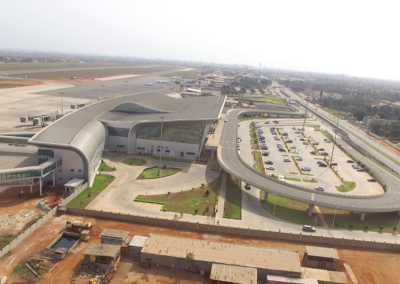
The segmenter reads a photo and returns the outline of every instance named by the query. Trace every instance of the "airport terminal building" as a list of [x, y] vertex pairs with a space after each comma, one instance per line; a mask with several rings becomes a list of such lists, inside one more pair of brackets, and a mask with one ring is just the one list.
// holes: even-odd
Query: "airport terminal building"
[[53, 172], [53, 183], [64, 184], [74, 178], [83, 179], [91, 185], [97, 169], [101, 162], [103, 150], [119, 151], [129, 153], [145, 153], [173, 157], [196, 160], [200, 157], [211, 124], [219, 119], [225, 102], [226, 96], [214, 96], [190, 98], [178, 98], [169, 95], [168, 91], [152, 91], [123, 96], [115, 97], [92, 104], [59, 119], [29, 139], [28, 144], [38, 146], [38, 158], [40, 164], [57, 159], [57, 168]]

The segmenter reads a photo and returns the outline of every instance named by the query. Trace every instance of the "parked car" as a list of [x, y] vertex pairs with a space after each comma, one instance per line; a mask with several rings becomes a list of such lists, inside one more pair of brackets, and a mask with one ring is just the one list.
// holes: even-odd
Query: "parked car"
[[261, 134], [259, 134], [258, 137], [260, 138], [264, 138], [266, 137]]
[[225, 118], [224, 122], [227, 122], [227, 118]]
[[304, 225], [302, 230], [308, 232], [316, 232], [316, 229], [313, 227], [308, 225]]
[[321, 155], [328, 156], [330, 154], [326, 152], [321, 152]]
[[237, 139], [239, 143], [240, 142], [242, 141], [241, 138], [238, 137]]
[[277, 124], [280, 122], [275, 120], [273, 122]]
[[262, 154], [262, 156], [269, 156], [269, 153], [271, 153], [267, 151], [263, 151]]
[[319, 148], [318, 151], [325, 151], [325, 149], [323, 148]]
[[297, 159], [296, 157], [296, 161], [303, 161], [303, 158], [302, 157], [298, 157]]
[[304, 166], [300, 168], [302, 169], [300, 170], [305, 171], [309, 171], [312, 169], [309, 167]]
[[251, 186], [247, 184], [246, 183], [245, 188], [246, 190], [250, 190], [251, 188]]
[[288, 158], [284, 158], [284, 162], [289, 162], [292, 161]]
[[274, 170], [276, 169], [272, 166], [269, 166], [265, 168], [268, 170]]
[[317, 151], [311, 151], [310, 154], [315, 155], [317, 154]]
[[355, 169], [360, 169], [361, 167], [357, 165], [352, 165], [352, 168]]
[[283, 148], [279, 148], [279, 151], [282, 152], [286, 152], [286, 149]]
[[331, 143], [331, 140], [327, 139], [325, 139], [323, 140], [327, 143]]
[[264, 162], [266, 163], [264, 164], [273, 165], [273, 161], [269, 160], [268, 160]]
[[323, 161], [317, 161], [317, 164], [325, 163]]
[[260, 149], [261, 147], [261, 150], [268, 150], [268, 147], [265, 145], [261, 145]]
[[319, 166], [322, 167], [327, 167], [327, 164], [323, 163], [320, 163]]
[[373, 178], [366, 180], [369, 182], [376, 182], [377, 180]]
[[276, 136], [275, 138], [274, 136], [274, 140], [280, 140], [280, 138]]
[[319, 145], [319, 142], [314, 142], [311, 144], [315, 145]]
[[351, 160], [347, 160], [347, 163], [353, 163], [355, 162]]
[[301, 144], [305, 145], [309, 145], [309, 143], [308, 142], [304, 142]]
[[316, 186], [315, 189], [320, 191], [324, 191], [324, 187], [322, 186]]
[[296, 149], [296, 146], [291, 146], [290, 149]]
[[301, 132], [300, 131], [296, 131], [295, 134], [300, 134]]
[[305, 139], [303, 138], [298, 139], [301, 141], [305, 141]]
[[277, 129], [274, 127], [270, 127], [271, 131]]
[[270, 122], [271, 121], [266, 121], [265, 124], [269, 124]]
[[359, 172], [365, 172], [365, 169], [363, 168], [361, 168], [356, 170]]
[[331, 163], [331, 166], [338, 166], [338, 163]]
[[286, 143], [293, 143], [293, 141], [291, 140], [287, 140]]

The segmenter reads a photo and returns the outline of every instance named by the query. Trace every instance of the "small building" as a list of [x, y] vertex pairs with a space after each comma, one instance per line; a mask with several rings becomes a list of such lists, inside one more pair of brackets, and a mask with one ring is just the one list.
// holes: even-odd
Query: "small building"
[[148, 238], [148, 237], [141, 236], [135, 235], [129, 244], [130, 257], [139, 258], [140, 258], [140, 254]]
[[119, 245], [119, 246], [123, 245], [128, 237], [129, 232], [127, 231], [118, 230], [110, 229], [106, 228], [100, 235], [102, 244]]
[[337, 264], [336, 259], [339, 259], [336, 249], [330, 248], [318, 247], [310, 246], [306, 246], [306, 252], [303, 259], [303, 265], [308, 267], [322, 269], [337, 271]]
[[65, 192], [65, 193], [70, 194], [71, 194], [79, 187], [83, 184], [84, 184], [85, 180], [83, 179], [74, 178], [64, 184]]
[[302, 270], [303, 270], [302, 277], [305, 278], [310, 278], [315, 279], [317, 280], [319, 284], [346, 284], [348, 283], [346, 275], [344, 272], [331, 271], [318, 269], [310, 268], [303, 267]]
[[212, 281], [211, 283], [227, 283], [248, 284], [257, 284], [257, 269], [255, 268], [237, 266], [217, 264], [215, 262], [212, 266], [210, 277]]
[[96, 269], [100, 269], [104, 271], [108, 270], [110, 268], [116, 268], [119, 262], [121, 256], [120, 253], [120, 246], [116, 245], [112, 245], [95, 243], [91, 243], [88, 248], [84, 252], [84, 257], [81, 268], [91, 270]]
[[[260, 247], [242, 245], [204, 240], [184, 238], [164, 235], [150, 234], [141, 252], [140, 262], [147, 267], [156, 266], [165, 266], [170, 268], [187, 269], [207, 273], [211, 273], [212, 265], [216, 263], [221, 264], [255, 268], [257, 269], [257, 277], [265, 280], [266, 274], [281, 275], [285, 275], [289, 274], [301, 276], [302, 271], [300, 264], [298, 252]], [[194, 258], [193, 262], [189, 264], [186, 257], [189, 252], [194, 254]]]
[[283, 276], [269, 275], [267, 275], [267, 279], [266, 283], [269, 284], [285, 284], [289, 283], [304, 284], [318, 284], [318, 281], [314, 279], [302, 278], [295, 278]]
[[61, 248], [57, 248], [54, 253], [54, 258], [59, 260], [63, 259], [66, 255], [68, 251], [68, 249], [67, 248], [59, 247]]

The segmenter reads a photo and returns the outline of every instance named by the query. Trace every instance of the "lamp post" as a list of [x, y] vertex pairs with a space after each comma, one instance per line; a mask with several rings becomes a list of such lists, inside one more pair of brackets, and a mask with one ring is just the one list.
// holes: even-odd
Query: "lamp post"
[[61, 114], [63, 117], [63, 95], [66, 93], [62, 92], [59, 92], [59, 93], [61, 97]]
[[105, 85], [101, 85], [102, 89], [102, 100], [103, 98], [103, 92]]
[[[339, 131], [339, 126], [338, 128], [339, 122], [339, 116], [337, 119], [337, 127], [334, 138], [334, 141], [332, 141], [333, 145], [331, 156], [331, 165], [333, 162], [333, 156], [335, 145], [337, 132]], [[329, 166], [332, 167], [332, 165]]]
[[125, 90], [126, 96], [127, 94], [127, 85], [128, 81], [123, 81], [126, 83]]
[[161, 159], [162, 143], [162, 139], [163, 123], [163, 119], [166, 117], [162, 116], [160, 117], [161, 119], [161, 128], [160, 143], [160, 147], [159, 162], [159, 177], [161, 174]]

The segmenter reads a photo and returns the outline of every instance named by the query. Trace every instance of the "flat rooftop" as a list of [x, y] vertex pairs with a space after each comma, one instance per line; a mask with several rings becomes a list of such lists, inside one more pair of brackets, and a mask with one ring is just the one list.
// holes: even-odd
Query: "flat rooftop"
[[296, 278], [291, 277], [279, 276], [271, 275], [267, 275], [267, 283], [280, 283], [278, 284], [285, 283], [289, 283], [308, 284], [318, 284], [319, 282], [315, 279]]
[[87, 249], [85, 250], [83, 254], [86, 255], [98, 256], [115, 257], [120, 250], [120, 246], [116, 245], [112, 245], [95, 243], [91, 243]]
[[343, 272], [332, 271], [317, 269], [303, 267], [302, 269], [303, 271], [303, 275], [302, 273], [303, 278], [310, 278], [315, 279], [322, 282], [326, 282], [338, 284], [348, 284], [346, 274]]
[[244, 267], [238, 266], [224, 265], [213, 263], [211, 272], [210, 279], [218, 281], [229, 282], [241, 284], [257, 284], [257, 269], [255, 268]]
[[332, 248], [319, 247], [311, 246], [306, 246], [306, 251], [309, 256], [311, 256], [327, 258], [339, 259], [339, 257], [337, 253], [337, 250]]
[[107, 229], [104, 229], [100, 236], [100, 237], [104, 237], [119, 238], [123, 240], [129, 235], [129, 231], [125, 231], [119, 230], [110, 229], [106, 228]]
[[148, 238], [148, 237], [143, 236], [135, 235], [132, 239], [130, 243], [129, 242], [129, 246], [139, 247], [143, 247], [145, 244]]
[[248, 267], [282, 271], [295, 272], [302, 273], [298, 253], [294, 251], [281, 250], [259, 247], [240, 245], [228, 243], [176, 237], [156, 234], [151, 234], [142, 250], [143, 253], [186, 259], [186, 254], [190, 252], [194, 253], [194, 259], [209, 262]]

